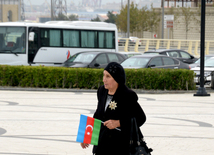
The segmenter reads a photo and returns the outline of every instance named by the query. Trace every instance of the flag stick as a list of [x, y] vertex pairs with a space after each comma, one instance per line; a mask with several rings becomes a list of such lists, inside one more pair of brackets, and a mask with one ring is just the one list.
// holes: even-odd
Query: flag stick
[[[117, 128], [115, 128], [116, 130], [121, 131], [121, 129]], [[102, 123], [104, 123], [103, 120]]]

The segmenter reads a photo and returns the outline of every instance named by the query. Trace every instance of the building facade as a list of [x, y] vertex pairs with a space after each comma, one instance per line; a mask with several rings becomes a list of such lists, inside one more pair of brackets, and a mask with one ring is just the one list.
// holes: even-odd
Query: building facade
[[20, 17], [19, 18], [20, 14], [20, 9], [19, 5], [20, 7], [19, 3], [20, 5], [20, 0], [0, 0], [0, 22], [16, 21], [18, 21]]

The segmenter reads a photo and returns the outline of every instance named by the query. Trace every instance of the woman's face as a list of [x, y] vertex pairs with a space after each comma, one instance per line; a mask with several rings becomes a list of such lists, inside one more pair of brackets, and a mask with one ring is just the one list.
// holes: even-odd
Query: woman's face
[[118, 84], [110, 74], [105, 70], [104, 69], [103, 76], [104, 87], [109, 90], [110, 89], [111, 90], [112, 89], [116, 89], [118, 86]]

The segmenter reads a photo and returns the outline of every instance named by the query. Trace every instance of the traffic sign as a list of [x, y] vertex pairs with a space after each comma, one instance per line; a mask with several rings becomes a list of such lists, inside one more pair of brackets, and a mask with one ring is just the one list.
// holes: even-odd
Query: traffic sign
[[174, 15], [164, 15], [164, 20], [167, 21], [173, 21], [174, 19]]
[[165, 19], [164, 22], [164, 28], [167, 28], [167, 24]]
[[167, 21], [166, 24], [167, 22], [166, 27], [169, 28], [173, 28], [173, 21]]

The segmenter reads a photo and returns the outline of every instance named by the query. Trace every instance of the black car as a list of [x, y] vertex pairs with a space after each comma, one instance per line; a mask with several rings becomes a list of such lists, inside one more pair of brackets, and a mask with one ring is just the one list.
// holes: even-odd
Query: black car
[[185, 63], [190, 64], [191, 64], [198, 60], [199, 59], [194, 57], [194, 56], [183, 50], [177, 49], [158, 49], [156, 50], [152, 50], [144, 52], [144, 54], [158, 54], [165, 55], [176, 58], [177, 59]]
[[106, 67], [108, 63], [112, 62], [116, 62], [120, 63], [126, 59], [126, 58], [124, 55], [117, 52], [98, 51], [86, 51], [84, 52], [79, 52], [70, 57], [69, 59], [64, 62], [62, 66], [67, 67], [85, 68], [104, 68]]
[[190, 69], [188, 64], [186, 64], [174, 58], [162, 55], [148, 55], [145, 54], [141, 55], [133, 56], [127, 59], [120, 64], [125, 68], [133, 68], [137, 69], [138, 68], [161, 68], [178, 69]]

